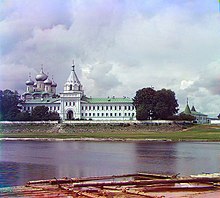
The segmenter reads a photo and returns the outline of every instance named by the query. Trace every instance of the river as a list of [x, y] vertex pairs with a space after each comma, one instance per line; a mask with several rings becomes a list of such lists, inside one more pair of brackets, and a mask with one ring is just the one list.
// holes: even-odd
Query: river
[[118, 174], [143, 172], [156, 173], [189, 175], [190, 174], [207, 173], [220, 172], [220, 143], [180, 142], [99, 142], [77, 141], [0, 141], [0, 187], [5, 187], [19, 185], [24, 185], [28, 180], [33, 180], [68, 177], [96, 176]]

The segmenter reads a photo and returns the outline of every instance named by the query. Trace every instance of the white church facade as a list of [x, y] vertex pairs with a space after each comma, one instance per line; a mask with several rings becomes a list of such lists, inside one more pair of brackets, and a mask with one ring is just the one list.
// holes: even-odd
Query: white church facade
[[31, 112], [36, 106], [47, 106], [51, 112], [52, 111], [58, 112], [62, 120], [136, 120], [136, 111], [133, 105], [133, 100], [127, 97], [118, 98], [116, 97], [99, 98], [87, 97], [84, 93], [83, 87], [75, 71], [75, 67], [73, 64], [71, 72], [64, 86], [63, 92], [58, 95], [56, 92], [57, 85], [52, 78], [50, 81], [49, 77], [43, 72], [42, 68], [41, 71], [36, 77], [36, 83], [29, 76], [29, 80], [26, 83], [27, 88], [25, 93], [22, 94], [23, 106], [22, 104], [23, 111], [27, 111]]

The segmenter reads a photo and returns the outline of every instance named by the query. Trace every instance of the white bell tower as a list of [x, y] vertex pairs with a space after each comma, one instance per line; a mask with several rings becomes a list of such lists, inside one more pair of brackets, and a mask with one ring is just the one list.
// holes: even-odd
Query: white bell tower
[[81, 83], [80, 82], [75, 71], [75, 69], [74, 60], [73, 62], [72, 69], [70, 74], [65, 84], [64, 85], [64, 92], [60, 94], [61, 104], [60, 108], [61, 112], [61, 114], [60, 115], [62, 120], [69, 120], [80, 119], [81, 117], [81, 99], [84, 94]]

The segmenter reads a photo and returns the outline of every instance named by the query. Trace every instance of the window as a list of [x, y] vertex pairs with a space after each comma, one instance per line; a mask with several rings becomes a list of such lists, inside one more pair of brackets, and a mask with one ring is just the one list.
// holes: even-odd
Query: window
[[129, 118], [131, 114], [129, 112], [128, 114]]
[[121, 115], [121, 113], [119, 113], [119, 118]]
[[121, 110], [121, 106], [119, 106], [119, 110]]
[[102, 110], [104, 110], [104, 106], [102, 106]]
[[50, 112], [52, 109], [52, 107], [50, 107]]
[[82, 110], [84, 109], [82, 105], [81, 111]]
[[91, 116], [91, 113], [89, 113], [89, 116]]
[[95, 110], [95, 106], [93, 106], [93, 110]]
[[128, 110], [130, 110], [130, 106], [128, 106]]
[[124, 106], [125, 111], [127, 108], [127, 106]]
[[56, 110], [56, 106], [54, 106], [54, 112]]
[[91, 106], [89, 106], [89, 110], [91, 110]]
[[127, 113], [125, 113], [125, 116], [127, 116]]
[[69, 102], [69, 106], [71, 106], [71, 102]]
[[99, 106], [97, 106], [97, 110], [99, 110]]
[[117, 113], [115, 113], [115, 118], [117, 115]]
[[108, 113], [106, 113], [106, 117], [108, 117]]
[[112, 110], [112, 106], [110, 106], [110, 110]]
[[85, 106], [85, 110], [87, 110], [87, 106]]
[[106, 110], [108, 110], [108, 106], [106, 106]]
[[115, 106], [115, 110], [117, 110], [117, 106]]
[[97, 117], [99, 117], [99, 113], [97, 113]]
[[83, 118], [83, 113], [81, 115]]
[[59, 111], [59, 107], [58, 105], [58, 109]]
[[95, 113], [93, 113], [94, 118], [95, 117]]
[[85, 116], [87, 116], [87, 113], [85, 113]]
[[112, 113], [110, 113], [110, 117], [112, 117]]
[[72, 91], [73, 87], [71, 83], [70, 87], [70, 91]]
[[68, 106], [68, 103], [66, 101], [66, 106]]
[[102, 117], [104, 117], [104, 113], [102, 113]]

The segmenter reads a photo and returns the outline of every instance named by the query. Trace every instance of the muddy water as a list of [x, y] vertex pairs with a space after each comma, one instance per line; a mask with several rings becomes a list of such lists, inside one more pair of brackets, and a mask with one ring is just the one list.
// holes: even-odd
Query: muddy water
[[23, 185], [30, 180], [47, 179], [52, 178], [93, 176], [118, 174], [142, 172], [174, 174], [180, 173], [183, 175], [218, 172], [220, 171], [220, 143], [171, 142], [86, 142], [80, 141], [76, 142], [72, 141], [47, 142], [37, 141], [2, 141], [0, 144], [0, 187], [19, 185]]

